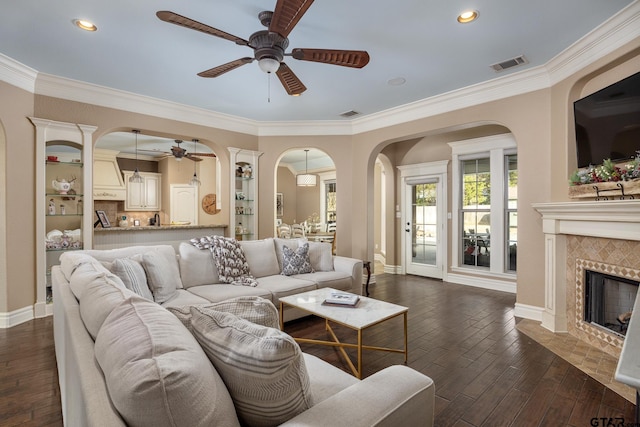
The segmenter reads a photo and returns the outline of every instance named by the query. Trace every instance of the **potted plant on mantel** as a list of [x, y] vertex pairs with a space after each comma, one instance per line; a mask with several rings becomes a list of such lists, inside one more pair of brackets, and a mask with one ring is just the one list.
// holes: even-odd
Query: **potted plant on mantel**
[[637, 151], [635, 157], [630, 162], [615, 164], [610, 159], [606, 159], [600, 166], [590, 166], [586, 168], [576, 170], [570, 177], [569, 198], [622, 198], [625, 196], [640, 194], [640, 151]]

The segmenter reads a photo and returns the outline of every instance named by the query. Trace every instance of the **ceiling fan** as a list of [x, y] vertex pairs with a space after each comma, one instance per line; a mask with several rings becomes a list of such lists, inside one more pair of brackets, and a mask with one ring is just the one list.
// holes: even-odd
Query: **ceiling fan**
[[283, 86], [289, 95], [297, 96], [301, 94], [307, 89], [301, 81], [283, 61], [284, 56], [290, 56], [298, 60], [317, 62], [356, 68], [363, 68], [369, 61], [369, 55], [366, 51], [326, 49], [295, 48], [289, 53], [284, 53], [289, 44], [288, 35], [311, 5], [314, 0], [277, 0], [274, 12], [266, 11], [260, 12], [258, 16], [261, 23], [269, 29], [255, 32], [250, 36], [248, 41], [220, 30], [170, 11], [157, 11], [156, 16], [166, 22], [192, 29], [249, 47], [254, 50], [254, 57], [245, 57], [229, 62], [199, 73], [201, 77], [213, 78], [257, 60], [261, 69], [267, 73], [275, 72]]
[[[193, 161], [199, 162], [203, 160], [201, 157], [216, 157], [215, 153], [191, 153], [186, 150], [179, 145], [184, 141], [180, 140], [174, 140], [177, 146], [171, 146], [170, 152], [166, 152], [166, 157], [171, 155], [178, 161], [182, 160], [184, 157]], [[146, 151], [156, 153], [160, 152], [157, 150], [142, 150], [142, 149], [138, 151]]]

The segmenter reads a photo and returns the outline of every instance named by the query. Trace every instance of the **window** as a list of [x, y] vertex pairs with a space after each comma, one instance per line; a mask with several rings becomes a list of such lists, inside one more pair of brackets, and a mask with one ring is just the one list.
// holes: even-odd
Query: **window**
[[490, 267], [491, 209], [491, 185], [490, 158], [480, 158], [482, 159], [462, 160], [462, 207], [461, 211], [462, 237], [462, 246], [463, 250], [462, 261], [464, 265]]
[[515, 142], [509, 134], [451, 143], [453, 155], [453, 168], [454, 216], [452, 225], [454, 258], [452, 262], [452, 270], [469, 272], [475, 271], [498, 276], [516, 273], [517, 243], [517, 158]]
[[517, 188], [518, 182], [517, 159], [517, 155], [508, 155], [505, 157], [506, 163], [506, 185], [507, 191], [505, 192], [506, 200], [506, 213], [505, 211], [507, 244], [506, 253], [506, 270], [516, 272], [517, 250]]

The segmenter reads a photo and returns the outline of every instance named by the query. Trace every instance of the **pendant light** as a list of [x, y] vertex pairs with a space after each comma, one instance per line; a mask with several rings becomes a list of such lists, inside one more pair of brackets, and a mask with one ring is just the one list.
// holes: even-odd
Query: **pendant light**
[[201, 181], [198, 179], [196, 171], [196, 165], [197, 163], [195, 159], [197, 159], [196, 155], [197, 145], [198, 140], [197, 139], [193, 139], [194, 147], [194, 157], [192, 158], [194, 165], [194, 173], [189, 183], [191, 186], [196, 187], [201, 185]]
[[131, 131], [135, 134], [136, 159], [136, 167], [134, 172], [132, 176], [130, 177], [129, 178], [129, 182], [132, 183], [142, 184], [144, 180], [143, 179], [139, 172], [138, 163], [138, 135], [140, 131], [135, 129]]
[[296, 186], [311, 187], [316, 186], [316, 175], [310, 174], [308, 172], [308, 153], [309, 149], [305, 149], [305, 174], [300, 174], [296, 176]]

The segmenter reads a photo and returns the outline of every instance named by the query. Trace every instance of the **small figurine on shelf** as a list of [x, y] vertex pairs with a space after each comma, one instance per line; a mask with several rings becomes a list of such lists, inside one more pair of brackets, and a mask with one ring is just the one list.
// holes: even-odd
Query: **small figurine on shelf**
[[246, 178], [251, 178], [252, 176], [252, 169], [251, 165], [246, 165], [243, 169], [243, 177]]
[[55, 215], [56, 211], [55, 203], [53, 199], [50, 199], [48, 205], [48, 215]]
[[128, 223], [127, 218], [124, 214], [122, 217], [121, 215], [121, 220], [119, 222], [119, 227], [124, 227], [122, 228], [128, 227]]
[[65, 205], [64, 204], [60, 204], [60, 213], [61, 215], [65, 215], [66, 213]]

